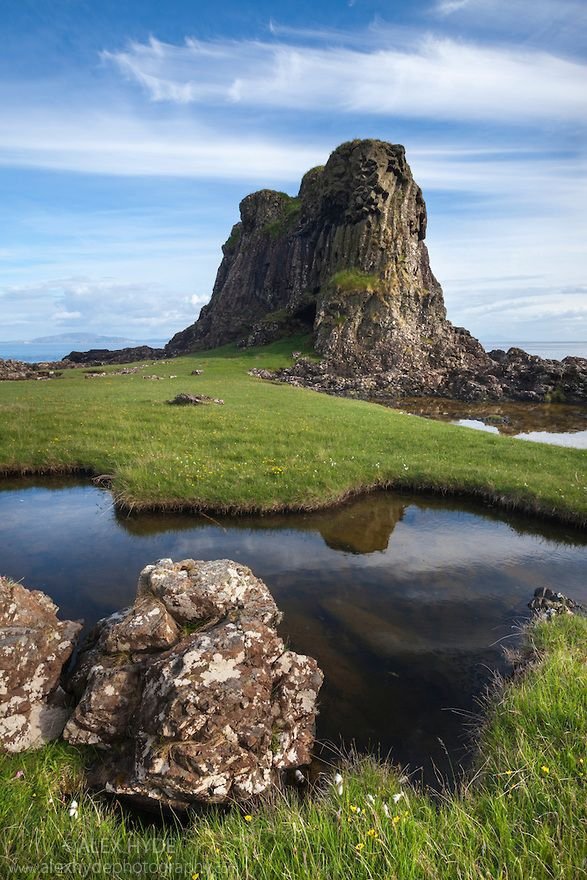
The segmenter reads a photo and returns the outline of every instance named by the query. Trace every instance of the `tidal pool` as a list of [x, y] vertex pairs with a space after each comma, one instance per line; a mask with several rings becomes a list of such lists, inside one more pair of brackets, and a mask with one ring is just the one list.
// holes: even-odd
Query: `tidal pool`
[[268, 585], [285, 616], [280, 630], [293, 649], [316, 656], [325, 674], [317, 733], [320, 741], [374, 751], [417, 769], [431, 782], [437, 770], [448, 776], [466, 761], [467, 730], [479, 708], [479, 699], [495, 671], [508, 671], [503, 646], [515, 647], [520, 623], [528, 618], [527, 604], [536, 586], [554, 586], [581, 602], [587, 601], [587, 534], [574, 529], [498, 512], [464, 502], [377, 492], [324, 512], [217, 520], [186, 514], [128, 516], [115, 511], [109, 491], [71, 479], [23, 479], [0, 482], [0, 572], [48, 593], [60, 607], [62, 617], [83, 618], [88, 625], [133, 601], [138, 574], [145, 564], [162, 557], [207, 559], [231, 558], [249, 565]]
[[587, 449], [587, 406], [559, 404], [537, 404], [516, 402], [498, 403], [489, 401], [473, 403], [439, 398], [405, 398], [389, 401], [385, 404], [410, 414], [443, 421], [462, 426], [532, 441], [577, 448]]

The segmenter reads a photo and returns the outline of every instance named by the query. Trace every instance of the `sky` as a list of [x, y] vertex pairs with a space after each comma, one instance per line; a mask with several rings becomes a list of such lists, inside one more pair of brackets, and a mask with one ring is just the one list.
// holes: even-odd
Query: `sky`
[[166, 0], [0, 0], [0, 340], [19, 340], [79, 330], [140, 340], [165, 339], [192, 322], [211, 293], [223, 243], [238, 218], [238, 203], [249, 191], [269, 187], [296, 193], [303, 172], [325, 161], [336, 145], [353, 138], [374, 137], [402, 144], [428, 207], [428, 243], [433, 271], [443, 286], [449, 318], [483, 340], [587, 340], [587, 45], [587, 4], [582, 0], [375, 0], [222, 0]]

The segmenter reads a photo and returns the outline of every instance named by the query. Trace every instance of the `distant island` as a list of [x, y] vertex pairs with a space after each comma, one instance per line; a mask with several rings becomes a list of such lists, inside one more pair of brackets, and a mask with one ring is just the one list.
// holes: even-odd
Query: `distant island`
[[[140, 344], [140, 341], [129, 339], [124, 337], [100, 335], [86, 332], [67, 332], [60, 334], [38, 337], [32, 339], [11, 341], [21, 344], [57, 344], [61, 343], [76, 344], [91, 344], [98, 343], [121, 344]], [[10, 341], [0, 341], [0, 345], [9, 345]]]

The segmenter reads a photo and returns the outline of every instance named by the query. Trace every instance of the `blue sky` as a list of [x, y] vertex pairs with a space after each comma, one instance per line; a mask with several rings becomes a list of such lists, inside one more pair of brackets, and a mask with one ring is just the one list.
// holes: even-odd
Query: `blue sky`
[[192, 321], [210, 296], [222, 244], [238, 216], [238, 202], [248, 191], [267, 186], [295, 193], [304, 170], [323, 161], [341, 141], [373, 136], [404, 145], [416, 179], [423, 188], [429, 215], [428, 238], [432, 267], [443, 286], [450, 318], [484, 340], [587, 339], [587, 143], [587, 5], [581, 0], [416, 0], [412, 3], [370, 0], [223, 3], [133, 0], [1, 0], [0, 11], [3, 38], [0, 59], [0, 339], [9, 340], [80, 330], [138, 338], [166, 338]]

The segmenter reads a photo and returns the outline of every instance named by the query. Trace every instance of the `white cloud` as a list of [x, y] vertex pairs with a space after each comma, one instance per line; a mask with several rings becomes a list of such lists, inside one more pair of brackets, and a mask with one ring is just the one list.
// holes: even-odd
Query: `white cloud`
[[325, 158], [324, 147], [292, 141], [281, 142], [270, 137], [248, 136], [242, 133], [224, 134], [189, 120], [156, 119], [108, 112], [94, 112], [78, 108], [66, 109], [56, 108], [50, 112], [35, 106], [11, 109], [9, 119], [5, 114], [0, 120], [0, 164], [9, 167], [40, 167], [54, 170], [130, 176], [158, 175], [163, 176], [236, 180], [280, 181], [301, 176], [305, 170]]
[[568, 119], [583, 124], [587, 114], [586, 65], [548, 53], [520, 47], [492, 47], [426, 35], [407, 47], [380, 45], [365, 51], [335, 46], [313, 47], [276, 42], [246, 41], [197, 41], [188, 38], [182, 46], [152, 40], [147, 43], [132, 43], [126, 51], [102, 53], [104, 58], [117, 66], [125, 75], [141, 84], [154, 102], [210, 104], [215, 102], [305, 110], [356, 113], [450, 120], [490, 120], [514, 124]]
[[435, 7], [436, 12], [441, 15], [449, 15], [457, 11], [462, 9], [470, 4], [471, 0], [440, 0]]
[[29, 284], [4, 287], [0, 292], [0, 302], [4, 316], [3, 337], [22, 336], [24, 326], [29, 337], [38, 335], [52, 325], [67, 329], [71, 324], [73, 330], [82, 327], [86, 331], [143, 337], [150, 335], [166, 338], [193, 321], [197, 313], [195, 306], [202, 305], [206, 298], [196, 300], [184, 292], [171, 291], [158, 283], [131, 283], [109, 278], [66, 277]]

